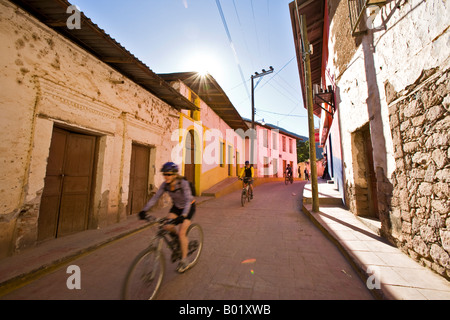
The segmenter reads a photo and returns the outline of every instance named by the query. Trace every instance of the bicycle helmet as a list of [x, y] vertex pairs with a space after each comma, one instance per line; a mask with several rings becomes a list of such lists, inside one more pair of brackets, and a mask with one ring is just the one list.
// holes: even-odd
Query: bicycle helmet
[[177, 165], [175, 163], [171, 162], [166, 162], [161, 169], [161, 172], [166, 173], [170, 172], [171, 173], [178, 173], [179, 170]]
[[248, 165], [249, 163], [249, 161], [245, 161], [245, 165]]

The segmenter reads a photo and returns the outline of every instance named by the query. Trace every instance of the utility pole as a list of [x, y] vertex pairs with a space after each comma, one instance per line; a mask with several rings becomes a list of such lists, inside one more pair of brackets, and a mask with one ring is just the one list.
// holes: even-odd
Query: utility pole
[[311, 178], [312, 198], [313, 202], [312, 207], [312, 212], [319, 212], [318, 184], [317, 169], [316, 159], [315, 136], [314, 116], [313, 109], [313, 98], [311, 78], [310, 55], [310, 46], [307, 34], [307, 30], [306, 19], [304, 15], [299, 16], [298, 11], [298, 5], [297, 7], [297, 16], [299, 19], [302, 42], [302, 51], [305, 73], [305, 79], [308, 116], [309, 134], [310, 160]]
[[[251, 97], [252, 117], [252, 132], [250, 158], [250, 162], [251, 164], [255, 164], [254, 157], [254, 141], [257, 137], [255, 130], [255, 107], [254, 90], [255, 88], [254, 83], [254, 79], [263, 77], [264, 76], [273, 73], [274, 69], [271, 65], [268, 71], [267, 71], [263, 69], [261, 73], [256, 72], [254, 73], [256, 74], [251, 76], [251, 81], [252, 93]], [[258, 81], [257, 86], [259, 83]]]

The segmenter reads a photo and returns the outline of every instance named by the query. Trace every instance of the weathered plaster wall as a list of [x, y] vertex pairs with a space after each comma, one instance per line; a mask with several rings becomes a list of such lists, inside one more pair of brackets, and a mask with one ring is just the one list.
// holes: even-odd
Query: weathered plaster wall
[[[123, 219], [128, 196], [129, 171], [132, 141], [156, 148], [155, 167], [159, 166], [170, 157], [172, 145], [161, 138], [170, 134], [178, 125], [178, 114], [168, 105], [42, 24], [6, 0], [0, 0], [0, 85], [1, 89], [0, 102], [2, 113], [0, 120], [0, 132], [2, 139], [0, 146], [0, 196], [2, 203], [0, 210], [0, 257], [11, 254], [27, 246], [35, 245], [41, 193], [44, 187], [44, 181], [51, 137], [54, 125], [98, 136], [98, 144], [93, 211], [90, 220], [90, 227], [100, 227]], [[157, 175], [151, 183], [157, 184], [163, 180]]]
[[[383, 234], [400, 245], [407, 243], [408, 249], [418, 253], [410, 247], [419, 242], [404, 240], [413, 234], [406, 233], [400, 229], [410, 221], [400, 219], [397, 209], [393, 211], [393, 203], [392, 194], [408, 192], [409, 197], [413, 196], [413, 189], [407, 191], [395, 180], [400, 168], [397, 159], [399, 150], [412, 147], [409, 140], [399, 139], [390, 119], [386, 88], [395, 93], [402, 92], [417, 81], [426, 70], [438, 70], [444, 74], [449, 68], [450, 33], [449, 28], [450, 4], [444, 0], [436, 0], [430, 1], [416, 0], [388, 2], [377, 14], [374, 21], [374, 27], [365, 35], [354, 40], [360, 43], [351, 59], [345, 62], [346, 52], [353, 50], [351, 44], [349, 49], [343, 49], [338, 37], [338, 27], [348, 22], [348, 16], [334, 14], [336, 21], [331, 21], [330, 28], [328, 71], [336, 81], [336, 90], [339, 109], [343, 151], [343, 165], [349, 202], [355, 199], [356, 169], [355, 156], [359, 151], [351, 136], [364, 126], [369, 125], [372, 139], [374, 162], [377, 184], [378, 205]], [[416, 219], [416, 231], [430, 223], [425, 219], [420, 220]], [[417, 108], [418, 115], [427, 113], [412, 101], [412, 106], [404, 108]], [[405, 172], [406, 184], [418, 184]], [[445, 268], [441, 262], [431, 259], [435, 265], [434, 269]], [[429, 128], [433, 124], [425, 120], [419, 127]], [[339, 8], [345, 1], [340, 1], [335, 12], [339, 13]], [[440, 223], [441, 231], [448, 227]], [[447, 93], [443, 92], [441, 96], [443, 100]], [[404, 130], [409, 121], [403, 124]], [[448, 148], [448, 144], [439, 148]], [[437, 210], [431, 206], [431, 211]], [[449, 254], [448, 250], [441, 246]]]

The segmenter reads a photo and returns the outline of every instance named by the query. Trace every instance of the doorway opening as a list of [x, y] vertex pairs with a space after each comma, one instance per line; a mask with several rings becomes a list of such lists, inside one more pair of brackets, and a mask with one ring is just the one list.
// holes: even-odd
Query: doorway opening
[[97, 137], [54, 127], [53, 131], [48, 160], [44, 188], [41, 201], [38, 222], [38, 241], [56, 238], [86, 230], [88, 226], [89, 215], [91, 210], [91, 193], [93, 189], [94, 166], [97, 143]]
[[353, 167], [355, 187], [354, 190], [354, 200], [356, 209], [356, 213], [358, 216], [379, 219], [377, 192], [377, 183], [374, 169], [373, 152], [370, 128], [368, 124], [363, 127], [352, 134], [352, 147]]

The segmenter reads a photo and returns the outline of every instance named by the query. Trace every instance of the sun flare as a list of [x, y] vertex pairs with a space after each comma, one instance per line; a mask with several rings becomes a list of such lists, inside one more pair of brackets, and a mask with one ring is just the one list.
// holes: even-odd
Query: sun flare
[[205, 76], [209, 74], [215, 77], [220, 75], [220, 64], [215, 57], [216, 56], [206, 53], [201, 52], [195, 54], [189, 59], [188, 63], [188, 67], [190, 71], [196, 72], [201, 76]]

